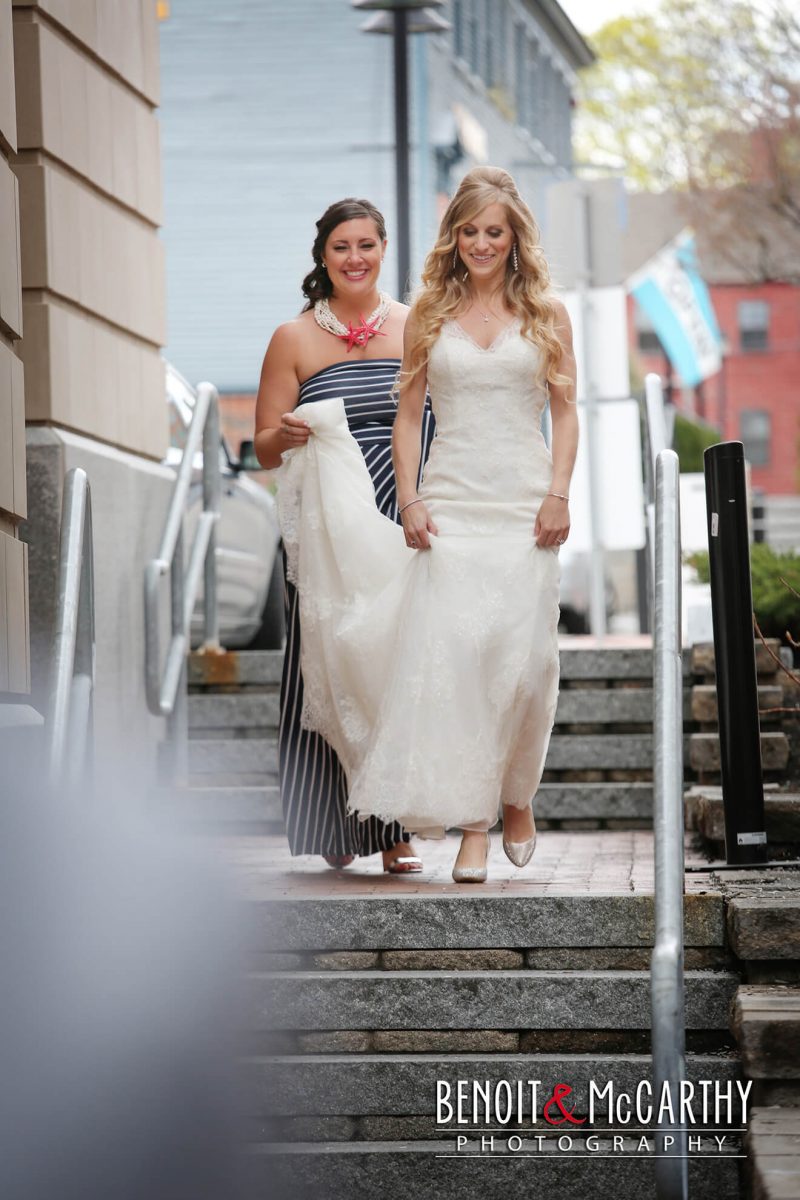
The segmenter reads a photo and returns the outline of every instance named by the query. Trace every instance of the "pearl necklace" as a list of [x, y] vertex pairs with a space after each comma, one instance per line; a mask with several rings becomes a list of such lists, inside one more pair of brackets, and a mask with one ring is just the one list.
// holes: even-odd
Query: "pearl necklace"
[[326, 331], [348, 342], [348, 353], [354, 346], [365, 347], [372, 336], [388, 336], [378, 331], [387, 318], [391, 310], [391, 298], [388, 293], [379, 292], [379, 304], [366, 320], [360, 313], [360, 324], [355, 326], [350, 321], [346, 327], [334, 314], [325, 298], [318, 299], [314, 305], [314, 317], [318, 325]]

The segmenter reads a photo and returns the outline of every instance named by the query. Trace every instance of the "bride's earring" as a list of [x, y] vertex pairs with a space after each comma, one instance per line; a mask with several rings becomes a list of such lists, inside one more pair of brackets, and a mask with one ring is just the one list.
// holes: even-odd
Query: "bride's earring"
[[513, 268], [516, 273], [519, 268], [517, 245], [518, 244], [514, 243], [512, 249], [512, 256]]
[[453, 259], [453, 271], [457, 270], [458, 256], [457, 246], [454, 250]]

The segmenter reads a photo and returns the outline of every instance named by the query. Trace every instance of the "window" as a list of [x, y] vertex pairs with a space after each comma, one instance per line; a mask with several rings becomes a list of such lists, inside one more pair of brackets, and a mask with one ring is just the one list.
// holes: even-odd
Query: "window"
[[507, 85], [510, 81], [510, 74], [511, 66], [509, 58], [509, 15], [508, 8], [503, 3], [496, 15], [496, 36], [499, 49], [497, 53], [498, 71], [497, 83]]
[[485, 0], [486, 62], [486, 82], [488, 87], [496, 87], [502, 85], [506, 78], [507, 15], [508, 11], [503, 0]]
[[571, 162], [571, 95], [569, 85], [559, 72], [556, 79], [557, 135], [556, 157], [558, 162], [568, 166]]
[[738, 303], [738, 320], [741, 350], [745, 352], [750, 351], [762, 351], [768, 349], [769, 315], [769, 303], [759, 300], [743, 300]]
[[470, 0], [468, 25], [469, 31], [467, 54], [469, 66], [472, 73], [476, 75], [481, 75], [481, 14], [479, 10], [479, 0]]
[[745, 456], [752, 466], [764, 466], [770, 463], [771, 417], [769, 412], [762, 410], [741, 410], [740, 415], [740, 436], [743, 443]]
[[453, 26], [453, 43], [455, 56], [462, 59], [466, 58], [465, 49], [464, 3], [464, 0], [453, 0], [452, 22]]
[[639, 304], [634, 303], [634, 322], [637, 338], [637, 348], [641, 354], [651, 354], [660, 353], [662, 348], [659, 338], [647, 313]]
[[515, 93], [516, 123], [521, 126], [526, 122], [526, 100], [528, 89], [528, 84], [524, 27], [517, 22], [514, 27]]
[[526, 60], [527, 82], [523, 123], [526, 128], [542, 141], [541, 119], [542, 115], [541, 103], [543, 80], [542, 70], [543, 60], [537, 43], [533, 38], [527, 39]]
[[554, 64], [550, 58], [542, 54], [540, 60], [540, 67], [542, 79], [542, 87], [540, 97], [541, 108], [540, 115], [540, 139], [551, 153], [556, 154], [558, 142], [558, 126], [556, 84], [556, 70]]

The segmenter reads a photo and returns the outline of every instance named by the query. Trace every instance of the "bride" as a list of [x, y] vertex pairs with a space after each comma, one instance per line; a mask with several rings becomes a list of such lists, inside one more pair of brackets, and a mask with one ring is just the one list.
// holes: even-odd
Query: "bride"
[[[302, 721], [334, 745], [349, 779], [348, 809], [363, 819], [397, 820], [420, 837], [442, 837], [453, 826], [463, 834], [452, 877], [461, 883], [486, 880], [489, 832], [502, 811], [504, 850], [518, 867], [529, 861], [537, 838], [531, 805], [543, 771], [558, 696], [558, 549], [569, 534], [568, 492], [578, 439], [571, 329], [565, 308], [550, 292], [549, 275], [534, 220], [507, 171], [479, 166], [464, 177], [444, 216], [405, 329], [393, 452], [402, 529], [380, 514], [363, 457], [348, 431], [341, 400], [334, 398], [303, 406], [313, 434], [304, 446], [284, 454], [278, 497], [289, 575], [299, 589], [305, 693]], [[427, 388], [438, 429], [418, 492], [420, 433]], [[552, 454], [539, 427], [549, 397], [552, 431]]]

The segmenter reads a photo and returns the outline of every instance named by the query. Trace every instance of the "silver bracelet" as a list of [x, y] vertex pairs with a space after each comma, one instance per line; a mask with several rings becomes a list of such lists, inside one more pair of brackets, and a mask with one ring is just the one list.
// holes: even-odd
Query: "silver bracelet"
[[398, 514], [401, 514], [404, 510], [412, 505], [422, 501], [422, 497], [418, 497], [413, 500], [407, 503], [398, 509]]
[[567, 502], [569, 501], [569, 496], [560, 493], [548, 492], [547, 495], [553, 496], [557, 498], [561, 499]]

